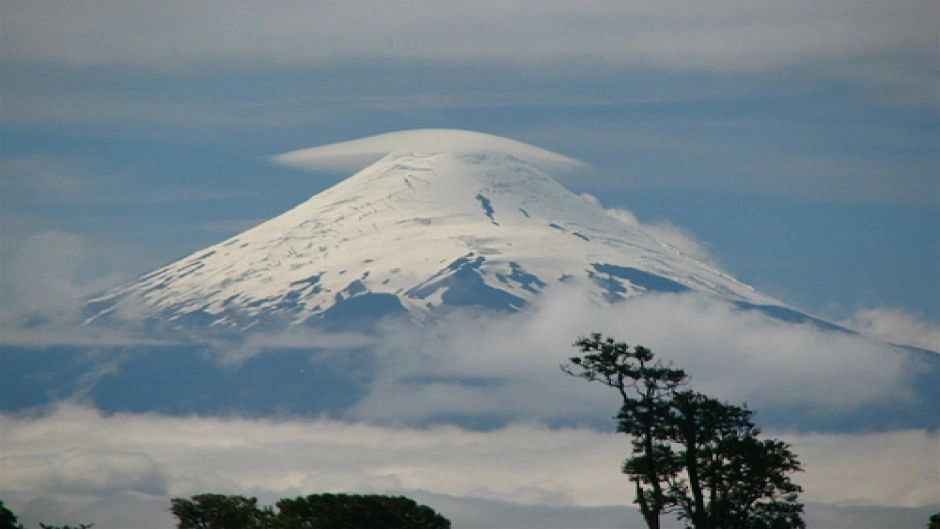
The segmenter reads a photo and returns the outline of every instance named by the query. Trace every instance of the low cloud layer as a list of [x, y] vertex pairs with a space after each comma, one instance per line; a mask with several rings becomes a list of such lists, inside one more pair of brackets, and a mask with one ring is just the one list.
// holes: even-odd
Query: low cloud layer
[[[497, 527], [513, 518], [517, 528], [558, 527], [540, 524], [554, 513], [573, 524], [565, 527], [619, 527], [625, 520], [640, 523], [634, 509], [622, 510], [630, 498], [618, 465], [628, 449], [623, 436], [587, 429], [556, 429], [521, 423], [485, 433], [447, 426], [424, 429], [383, 427], [364, 423], [329, 420], [277, 420], [192, 417], [178, 418], [147, 414], [102, 415], [92, 408], [64, 405], [39, 416], [0, 416], [0, 471], [0, 491], [9, 505], [27, 521], [93, 521], [103, 529], [135, 527], [170, 528], [173, 523], [166, 511], [169, 497], [208, 491], [254, 495], [269, 503], [281, 497], [325, 491], [373, 492], [410, 495], [443, 510], [459, 528]], [[810, 435], [771, 434], [791, 442], [807, 468], [798, 477], [810, 506], [807, 515], [812, 527], [851, 527], [824, 519], [837, 507], [852, 512], [853, 506], [919, 512], [934, 502], [939, 473], [924, 462], [935, 456], [938, 436], [918, 429], [866, 435]], [[129, 518], [128, 506], [140, 509]]]
[[860, 411], [873, 406], [902, 406], [919, 401], [913, 385], [926, 368], [913, 355], [857, 335], [821, 330], [810, 324], [794, 324], [771, 319], [756, 311], [742, 311], [728, 303], [699, 295], [645, 295], [611, 307], [598, 305], [578, 291], [552, 291], [529, 312], [498, 318], [462, 313], [440, 322], [433, 328], [420, 334], [398, 326], [388, 328], [378, 346], [378, 375], [365, 398], [351, 411], [353, 417], [376, 421], [418, 423], [443, 416], [500, 417], [505, 420], [535, 417], [546, 421], [609, 417], [616, 407], [614, 395], [560, 375], [557, 365], [576, 351], [567, 345], [588, 332], [604, 332], [629, 343], [649, 345], [660, 358], [690, 372], [693, 387], [732, 401], [748, 403], [756, 408], [788, 409], [816, 418]]

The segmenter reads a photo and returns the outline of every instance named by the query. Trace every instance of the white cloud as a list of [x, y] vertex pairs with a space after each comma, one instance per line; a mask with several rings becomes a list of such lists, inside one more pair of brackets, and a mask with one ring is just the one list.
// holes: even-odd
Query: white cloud
[[224, 338], [207, 339], [203, 336], [180, 336], [179, 340], [183, 342], [188, 338], [193, 342], [207, 344], [207, 354], [220, 365], [229, 368], [237, 368], [245, 361], [273, 349], [308, 349], [320, 352], [321, 359], [327, 359], [332, 356], [346, 354], [350, 349], [375, 347], [383, 338], [350, 331], [340, 331], [330, 332], [304, 327], [294, 327], [285, 330], [266, 332], [249, 332], [241, 334], [237, 342]]
[[278, 155], [272, 158], [276, 163], [307, 169], [357, 171], [392, 152], [401, 151], [423, 153], [497, 151], [516, 156], [544, 168], [561, 170], [585, 167], [583, 163], [569, 157], [518, 141], [490, 134], [464, 130], [444, 129], [418, 129], [392, 132], [333, 144], [294, 151]]
[[928, 321], [903, 309], [901, 308], [883, 308], [860, 309], [853, 315], [841, 324], [865, 334], [890, 343], [904, 344], [929, 349], [940, 353], [940, 325]]
[[614, 395], [559, 375], [557, 366], [575, 351], [567, 345], [580, 335], [596, 331], [606, 332], [628, 343], [649, 345], [659, 357], [689, 371], [695, 388], [735, 402], [746, 402], [759, 410], [764, 407], [791, 409], [812, 418], [855, 411], [878, 405], [904, 405], [917, 398], [912, 387], [924, 368], [908, 353], [852, 334], [822, 331], [809, 324], [799, 325], [773, 320], [755, 311], [742, 311], [723, 301], [697, 295], [645, 295], [611, 307], [598, 306], [577, 290], [548, 292], [528, 313], [497, 317], [460, 313], [419, 334], [400, 326], [387, 330], [377, 347], [377, 376], [368, 395], [352, 410], [353, 416], [373, 421], [417, 423], [438, 417], [467, 416], [513, 420], [537, 417], [542, 420], [604, 420], [616, 410]]
[[640, 221], [632, 211], [624, 208], [604, 208], [599, 199], [589, 193], [582, 193], [581, 197], [587, 202], [604, 209], [608, 215], [649, 234], [655, 239], [677, 248], [683, 253], [688, 256], [716, 267], [720, 266], [717, 258], [708, 248], [707, 244], [699, 240], [689, 231], [666, 220], [662, 219], [644, 223]]
[[[557, 369], [575, 350], [568, 344], [587, 332], [604, 332], [629, 343], [651, 346], [657, 356], [687, 370], [695, 388], [734, 402], [746, 402], [756, 409], [771, 408], [818, 418], [845, 413], [857, 413], [868, 407], [923, 405], [916, 384], [928, 367], [907, 352], [858, 335], [820, 330], [811, 324], [794, 324], [772, 319], [756, 311], [741, 310], [725, 301], [697, 294], [668, 295], [648, 294], [611, 306], [592, 300], [578, 289], [555, 286], [524, 312], [504, 316], [461, 310], [418, 329], [407, 322], [390, 321], [375, 334], [331, 333], [305, 328], [250, 334], [235, 342], [220, 336], [193, 335], [181, 330], [154, 338], [132, 322], [125, 326], [82, 325], [80, 319], [54, 312], [45, 323], [29, 326], [16, 319], [4, 319], [2, 343], [6, 345], [31, 346], [55, 345], [144, 347], [156, 344], [196, 344], [222, 368], [237, 369], [246, 360], [277, 349], [309, 349], [322, 361], [355, 350], [368, 351], [367, 377], [362, 384], [362, 397], [351, 410], [330, 410], [355, 418], [390, 424], [419, 424], [452, 417], [489, 421], [543, 420], [596, 425], [616, 411], [615, 397], [602, 389], [567, 378]], [[121, 357], [97, 366], [88, 383], [120, 367]]]
[[937, 465], [940, 447], [940, 433], [920, 430], [906, 430], [897, 432], [874, 433], [778, 435], [792, 443], [805, 468], [805, 479], [802, 474], [799, 479], [806, 490], [806, 498], [816, 502], [836, 504], [875, 504], [912, 507], [919, 506], [936, 506], [940, 484], [940, 469]]
[[[103, 415], [91, 408], [63, 405], [41, 416], [0, 416], [0, 444], [2, 448], [0, 488], [8, 505], [29, 521], [54, 513], [62, 520], [93, 522], [102, 529], [135, 527], [168, 528], [173, 526], [166, 510], [170, 496], [184, 496], [207, 491], [254, 495], [269, 503], [281, 497], [327, 491], [373, 492], [408, 495], [430, 503], [454, 521], [456, 527], [497, 527], [511, 519], [515, 527], [619, 527], [613, 506], [628, 505], [631, 494], [618, 467], [628, 448], [623, 436], [586, 429], [553, 429], [531, 424], [515, 424], [499, 430], [481, 432], [446, 426], [423, 429], [387, 427], [322, 419], [288, 420], [188, 417], [132, 414]], [[796, 478], [805, 486], [809, 520], [824, 518], [835, 505], [852, 513], [852, 506], [921, 508], [934, 502], [939, 472], [922, 463], [936, 456], [937, 434], [916, 429], [865, 435], [771, 435], [791, 442], [807, 469]], [[129, 504], [141, 508], [135, 526], [116, 522]], [[539, 525], [552, 514], [571, 521], [579, 514], [582, 525]], [[829, 521], [814, 527], [851, 527]], [[625, 519], [640, 523], [634, 508]]]

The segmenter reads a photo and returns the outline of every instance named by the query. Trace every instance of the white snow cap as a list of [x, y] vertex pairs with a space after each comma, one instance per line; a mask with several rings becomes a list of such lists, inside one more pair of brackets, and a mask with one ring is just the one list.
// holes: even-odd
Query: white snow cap
[[471, 152], [502, 152], [522, 159], [544, 170], [573, 170], [587, 167], [584, 163], [570, 157], [515, 140], [495, 135], [472, 131], [452, 129], [416, 129], [381, 134], [364, 138], [293, 151], [273, 156], [272, 160], [278, 164], [310, 170], [333, 170], [356, 171], [394, 152], [410, 152], [426, 154], [444, 152], [460, 153]]

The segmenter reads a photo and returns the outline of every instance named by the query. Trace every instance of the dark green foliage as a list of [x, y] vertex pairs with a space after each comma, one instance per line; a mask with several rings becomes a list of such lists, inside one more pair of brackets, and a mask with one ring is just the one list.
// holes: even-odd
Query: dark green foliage
[[285, 524], [283, 528], [324, 529], [367, 529], [371, 528], [394, 529], [450, 529], [450, 522], [427, 506], [421, 506], [409, 498], [369, 495], [320, 494], [292, 499], [283, 499], [277, 503], [279, 521]]
[[745, 408], [729, 405], [694, 392], [682, 391], [674, 395], [674, 415], [669, 418], [675, 429], [671, 433], [672, 442], [678, 443], [685, 475], [670, 477], [670, 493], [679, 503], [678, 514], [697, 528], [705, 528], [780, 529], [804, 527], [801, 519], [802, 505], [796, 502], [801, 488], [790, 481], [789, 474], [801, 470], [800, 464], [786, 443], [772, 439], [759, 439], [760, 432], [750, 420], [751, 412]]
[[270, 520], [272, 516], [270, 509], [263, 510], [258, 508], [256, 498], [246, 498], [241, 496], [214, 494], [198, 494], [189, 499], [175, 498], [171, 500], [171, 512], [179, 521], [177, 527], [181, 529], [253, 529], [270, 527]]
[[22, 525], [18, 523], [17, 516], [13, 512], [6, 508], [0, 499], [0, 529], [25, 529]]
[[928, 523], [928, 529], [940, 529], [940, 511], [930, 516]]
[[622, 468], [634, 484], [635, 500], [649, 529], [659, 529], [661, 514], [673, 513], [694, 529], [793, 529], [805, 527], [801, 517], [803, 506], [796, 501], [802, 489], [790, 480], [789, 474], [801, 470], [800, 464], [788, 445], [780, 440], [759, 440], [760, 433], [751, 420], [751, 412], [745, 408], [724, 403], [699, 393], [682, 389], [689, 379], [685, 372], [654, 360], [653, 352], [642, 346], [631, 347], [594, 333], [590, 338], [579, 339], [575, 344], [583, 354], [570, 358], [570, 364], [562, 367], [566, 373], [616, 389], [621, 398], [621, 409], [617, 416], [618, 432], [630, 435], [632, 451]]
[[189, 499], [175, 498], [171, 500], [171, 512], [178, 520], [177, 529], [420, 529], [450, 529], [450, 522], [438, 513], [407, 498], [372, 495], [321, 494], [277, 501], [277, 513], [270, 507], [258, 508], [257, 499], [215, 494], [200, 494]]

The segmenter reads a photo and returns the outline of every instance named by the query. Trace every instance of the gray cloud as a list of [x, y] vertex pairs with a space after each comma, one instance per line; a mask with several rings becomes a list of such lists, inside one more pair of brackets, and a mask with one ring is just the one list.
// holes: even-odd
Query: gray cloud
[[[56, 514], [62, 520], [94, 521], [103, 529], [135, 527], [168, 528], [173, 525], [166, 511], [169, 497], [208, 491], [254, 495], [269, 503], [280, 497], [327, 491], [373, 492], [408, 495], [430, 503], [452, 519], [457, 527], [496, 527], [510, 524], [521, 529], [564, 526], [543, 524], [547, 516], [574, 522], [563, 527], [620, 528], [619, 515], [629, 511], [628, 520], [638, 520], [630, 502], [619, 464], [628, 447], [620, 435], [585, 429], [554, 429], [532, 424], [516, 424], [486, 433], [447, 426], [421, 429], [388, 427], [323, 419], [291, 420], [159, 416], [150, 414], [121, 414], [105, 416], [90, 408], [65, 404], [41, 416], [0, 416], [0, 439], [3, 447], [0, 489], [9, 505], [28, 520]], [[769, 433], [791, 442], [807, 468], [798, 477], [810, 506], [806, 515], [815, 527], [848, 529], [864, 512], [876, 519], [919, 516], [934, 503], [939, 474], [922, 463], [935, 455], [938, 436], [918, 429], [873, 434], [837, 435]], [[129, 505], [137, 507], [142, 525], [121, 525], [120, 521]]]
[[60, 452], [14, 456], [5, 455], [0, 460], [0, 470], [9, 477], [4, 486], [4, 491], [13, 493], [42, 490], [52, 494], [88, 494], [108, 496], [124, 491], [130, 491], [153, 495], [163, 495], [167, 493], [165, 479], [155, 462], [145, 454], [116, 451], [104, 451], [88, 446], [81, 448], [68, 448], [66, 443]]
[[664, 2], [592, 3], [591, 9], [562, 3], [548, 5], [519, 2], [494, 4], [426, 3], [348, 3], [284, 4], [262, 7], [248, 3], [133, 2], [120, 5], [34, 2], [12, 4], [4, 8], [2, 45], [4, 61], [81, 65], [126, 65], [153, 68], [306, 67], [368, 60], [429, 61], [509, 64], [544, 71], [550, 66], [581, 69], [598, 64], [618, 68], [652, 67], [676, 71], [719, 72], [751, 72], [793, 67], [818, 75], [871, 86], [895, 99], [918, 103], [935, 102], [936, 76], [928, 74], [936, 60], [936, 5], [930, 1], [883, 4], [848, 2], [746, 2], [725, 1], [705, 4]]

